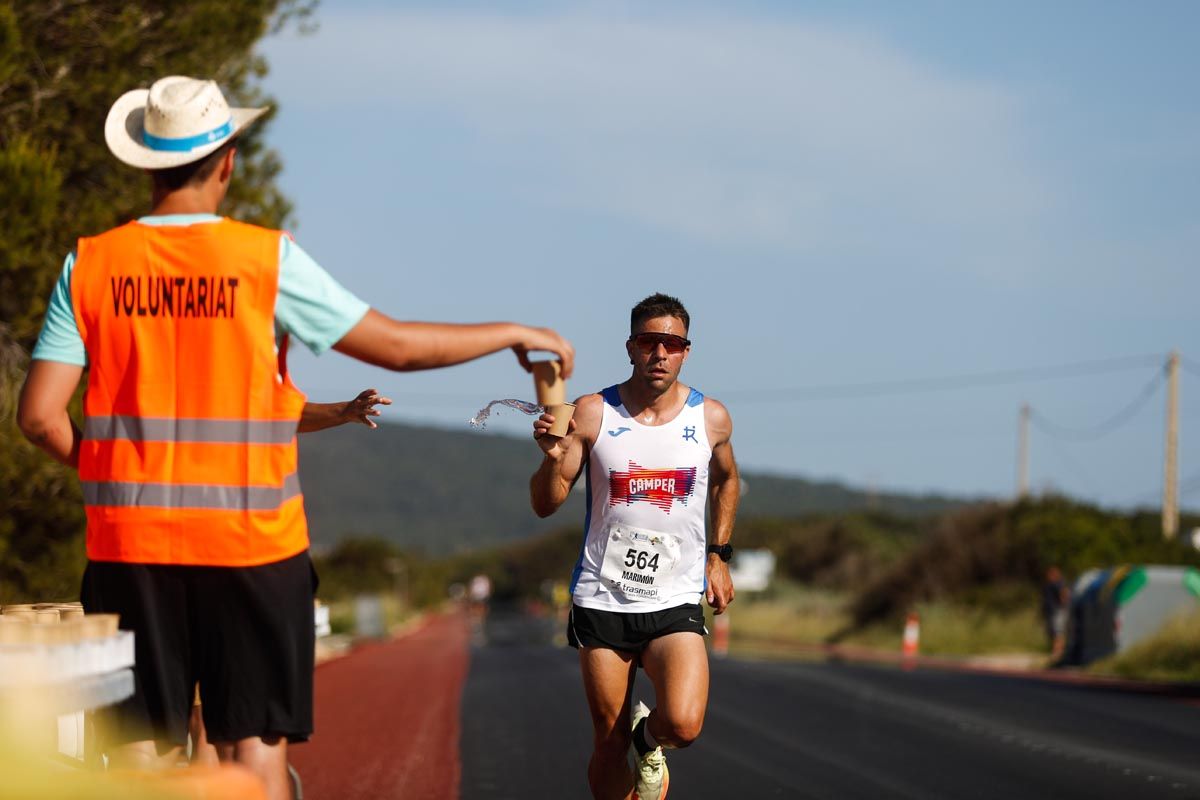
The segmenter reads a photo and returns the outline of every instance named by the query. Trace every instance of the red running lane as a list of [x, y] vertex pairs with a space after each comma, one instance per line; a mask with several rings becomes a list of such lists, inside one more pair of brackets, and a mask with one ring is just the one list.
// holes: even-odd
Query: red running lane
[[439, 615], [401, 639], [365, 646], [349, 655], [318, 666], [315, 677], [315, 734], [309, 742], [289, 748], [289, 760], [301, 775], [305, 797], [311, 800], [357, 800], [393, 798], [458, 798], [460, 788], [459, 725], [462, 690], [468, 667], [468, 630], [461, 615]]

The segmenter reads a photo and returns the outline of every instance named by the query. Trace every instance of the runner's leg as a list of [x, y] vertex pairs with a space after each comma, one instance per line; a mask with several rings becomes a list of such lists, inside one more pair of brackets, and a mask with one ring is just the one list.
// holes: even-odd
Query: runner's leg
[[709, 677], [708, 658], [701, 635], [690, 632], [678, 632], [655, 638], [648, 643], [641, 657], [642, 666], [654, 686], [657, 702], [646, 723], [652, 737], [665, 748], [680, 748], [689, 746], [698, 736], [702, 728], [708, 700]]
[[630, 742], [630, 718], [631, 696], [636, 667], [633, 654], [599, 647], [580, 647], [579, 652], [583, 681], [593, 725], [594, 747], [588, 769], [588, 779], [593, 797], [599, 800], [624, 800], [632, 795], [633, 788], [633, 776], [629, 768], [628, 753]]

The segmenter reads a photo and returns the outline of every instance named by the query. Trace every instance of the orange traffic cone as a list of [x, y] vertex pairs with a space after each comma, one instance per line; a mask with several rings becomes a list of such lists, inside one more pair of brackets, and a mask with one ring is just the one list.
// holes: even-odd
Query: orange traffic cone
[[919, 650], [920, 625], [918, 616], [915, 612], [911, 612], [907, 615], [903, 635], [903, 644], [902, 648], [903, 656], [906, 662], [911, 662], [915, 660]]

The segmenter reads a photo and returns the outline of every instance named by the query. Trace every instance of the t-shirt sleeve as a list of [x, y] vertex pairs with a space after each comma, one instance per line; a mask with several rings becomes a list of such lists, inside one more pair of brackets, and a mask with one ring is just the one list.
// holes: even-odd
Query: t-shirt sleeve
[[74, 315], [71, 291], [71, 277], [75, 263], [75, 252], [66, 257], [61, 274], [52, 292], [41, 331], [32, 355], [33, 359], [53, 361], [83, 367], [87, 366], [87, 353]]
[[275, 311], [276, 323], [280, 329], [303, 342], [310, 351], [318, 355], [332, 347], [363, 318], [369, 309], [369, 305], [344, 288], [287, 235], [281, 236], [279, 285]]

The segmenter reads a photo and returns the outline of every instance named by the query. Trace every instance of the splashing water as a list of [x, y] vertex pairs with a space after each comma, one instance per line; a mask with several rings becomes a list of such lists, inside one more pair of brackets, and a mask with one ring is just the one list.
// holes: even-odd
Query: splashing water
[[498, 405], [509, 407], [528, 415], [540, 415], [545, 410], [542, 406], [535, 403], [514, 399], [493, 400], [483, 408], [472, 418], [468, 422], [474, 428], [481, 430], [486, 429], [486, 421], [492, 413], [492, 408]]

